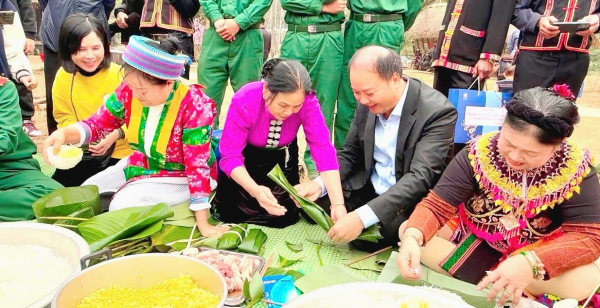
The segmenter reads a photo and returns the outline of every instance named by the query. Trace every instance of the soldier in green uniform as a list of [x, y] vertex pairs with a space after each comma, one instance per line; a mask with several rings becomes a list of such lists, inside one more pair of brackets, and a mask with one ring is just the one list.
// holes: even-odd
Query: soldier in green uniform
[[19, 101], [19, 97], [15, 85], [4, 77], [0, 77], [0, 134], [0, 201], [0, 222], [30, 220], [34, 218], [32, 207], [33, 202], [56, 189], [63, 188], [59, 183], [41, 173], [39, 163], [31, 156], [36, 152], [36, 146], [23, 131]]
[[344, 51], [341, 80], [338, 94], [337, 111], [335, 120], [334, 139], [335, 146], [339, 149], [344, 144], [346, 135], [353, 119], [356, 102], [350, 83], [347, 65], [356, 50], [368, 45], [380, 45], [399, 52], [404, 39], [404, 33], [412, 26], [423, 1], [419, 0], [348, 0], [348, 7], [351, 11], [349, 19], [346, 23], [344, 37]]
[[[203, 9], [206, 16], [210, 21], [211, 25], [203, 34], [202, 48], [197, 71], [199, 83], [206, 87], [205, 92], [216, 104], [219, 115], [228, 79], [235, 91], [248, 82], [259, 80], [263, 62], [263, 38], [259, 29], [261, 21], [271, 5], [272, 0], [241, 0], [237, 1], [215, 0], [200, 0]], [[218, 115], [214, 124], [218, 129]]]
[[[283, 41], [281, 49], [281, 58], [299, 60], [308, 70], [328, 128], [331, 133], [333, 123], [335, 104], [341, 75], [338, 73], [343, 61], [343, 42], [341, 26], [344, 20], [344, 15], [343, 11], [346, 6], [346, 0], [327, 0], [323, 1], [301, 0], [281, 0], [282, 8], [286, 10], [285, 21], [288, 25], [288, 30]], [[304, 160], [307, 166], [309, 177], [314, 178], [317, 174], [316, 167], [307, 147]]]

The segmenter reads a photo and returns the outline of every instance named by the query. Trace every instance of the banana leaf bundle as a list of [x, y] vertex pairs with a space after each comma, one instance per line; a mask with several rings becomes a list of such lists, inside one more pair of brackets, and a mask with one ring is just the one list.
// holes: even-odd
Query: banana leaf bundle
[[232, 226], [229, 230], [224, 233], [218, 241], [217, 245], [217, 249], [233, 250], [237, 248], [241, 244], [248, 233], [248, 228], [247, 224], [243, 223], [241, 224]]
[[267, 234], [260, 229], [251, 229], [240, 245], [237, 247], [238, 251], [248, 253], [254, 254], [258, 254], [267, 239]]
[[[330, 217], [320, 206], [309, 200], [298, 195], [295, 189], [287, 180], [279, 165], [277, 165], [268, 173], [268, 177], [272, 179], [277, 184], [289, 193], [306, 213], [308, 215], [322, 228], [326, 231], [329, 231], [334, 224]], [[378, 242], [382, 237], [376, 224], [362, 231], [362, 233], [357, 237], [357, 240], [362, 240], [372, 242]]]
[[58, 189], [35, 201], [32, 206], [37, 222], [57, 225], [71, 229], [76, 231], [76, 225], [88, 219], [101, 213], [101, 208], [98, 190], [98, 186], [89, 185], [88, 186], [70, 187]]

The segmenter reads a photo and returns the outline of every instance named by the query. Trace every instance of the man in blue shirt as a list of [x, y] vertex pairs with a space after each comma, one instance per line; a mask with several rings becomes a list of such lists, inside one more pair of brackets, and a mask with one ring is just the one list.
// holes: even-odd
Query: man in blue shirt
[[320, 178], [308, 183], [297, 185], [299, 194], [317, 202], [327, 211], [335, 211], [337, 220], [327, 235], [333, 240], [339, 242], [349, 242], [355, 240], [364, 229], [378, 223], [383, 239], [376, 244], [358, 241], [353, 243], [358, 249], [373, 250], [398, 243], [398, 227], [409, 217], [416, 205], [434, 185], [442, 174], [452, 144], [457, 112], [445, 96], [418, 80], [402, 75], [402, 65], [400, 56], [392, 50], [378, 46], [367, 46], [356, 52], [348, 65], [352, 90], [358, 102], [355, 115], [344, 145], [338, 153], [338, 159], [346, 206], [336, 204], [330, 207], [326, 198], [321, 198], [326, 192]]

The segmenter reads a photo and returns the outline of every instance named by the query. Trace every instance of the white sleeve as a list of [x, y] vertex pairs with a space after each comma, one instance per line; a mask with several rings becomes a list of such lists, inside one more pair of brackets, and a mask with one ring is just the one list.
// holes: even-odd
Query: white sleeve
[[32, 69], [28, 58], [24, 51], [24, 49], [26, 38], [18, 12], [15, 12], [13, 24], [7, 25], [3, 25], [2, 33], [4, 37], [4, 45], [6, 57], [8, 62], [12, 78], [17, 81], [22, 77], [32, 75]]

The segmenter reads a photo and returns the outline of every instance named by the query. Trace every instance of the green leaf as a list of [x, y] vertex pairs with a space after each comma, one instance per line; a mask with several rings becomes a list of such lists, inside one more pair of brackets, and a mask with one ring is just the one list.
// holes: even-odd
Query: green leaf
[[[188, 240], [192, 231], [192, 227], [184, 227], [172, 225], [169, 225], [165, 222], [160, 230], [151, 236], [152, 244], [153, 246], [162, 245], [166, 245], [170, 243], [176, 242], [180, 240]], [[196, 228], [192, 237], [192, 239], [197, 239], [202, 238], [200, 233], [197, 228]]]
[[389, 249], [377, 254], [376, 259], [376, 261], [375, 261], [377, 265], [384, 266], [387, 262], [389, 259], [391, 255], [395, 250], [393, 249]]
[[272, 179], [276, 183], [290, 194], [307, 214], [320, 226], [327, 231], [332, 227], [334, 223], [324, 210], [319, 206], [313, 202], [305, 198], [298, 196], [297, 192], [293, 186], [288, 182], [278, 164], [268, 173], [268, 177]]
[[293, 244], [287, 241], [286, 242], [286, 246], [293, 252], [298, 253], [302, 251], [303, 249], [303, 245], [301, 244]]
[[303, 292], [306, 293], [324, 287], [339, 284], [354, 282], [365, 282], [369, 281], [368, 279], [357, 275], [341, 265], [335, 265], [329, 264], [315, 269], [309, 274], [295, 281], [294, 285]]
[[157, 222], [151, 225], [144, 229], [140, 232], [131, 237], [115, 241], [108, 245], [106, 246], [117, 246], [129, 242], [148, 237], [149, 238], [154, 234], [158, 232], [162, 229], [163, 225], [163, 221], [157, 221]]
[[251, 229], [240, 245], [238, 246], [238, 250], [242, 252], [254, 254], [258, 254], [267, 239], [267, 234], [260, 229]]
[[249, 302], [248, 307], [251, 307], [258, 303], [264, 296], [264, 285], [262, 280], [262, 276], [258, 273], [255, 273], [251, 280], [249, 284], [249, 292], [251, 299], [250, 304]]
[[218, 240], [217, 249], [221, 249], [230, 250], [236, 249], [241, 243], [246, 236], [248, 231], [248, 227], [247, 224], [239, 224], [241, 225], [236, 225], [232, 227], [222, 235], [220, 239]]
[[189, 209], [190, 201], [185, 202], [178, 205], [172, 206], [171, 205], [171, 209], [174, 213], [175, 214], [171, 217], [167, 218], [166, 221], [176, 221], [183, 220], [190, 217], [194, 217], [195, 216], [194, 212]]
[[122, 239], [132, 238], [149, 227], [173, 215], [168, 205], [162, 203], [152, 206], [127, 208], [109, 212], [96, 216], [78, 225], [77, 227], [81, 235], [88, 243], [92, 252], [98, 251], [113, 242]]
[[243, 289], [242, 289], [245, 300], [249, 302], [251, 299], [251, 297], [249, 287], [249, 281], [248, 279], [244, 279]]
[[333, 248], [342, 252], [349, 251], [351, 247], [347, 244], [341, 244], [330, 242], [326, 242], [322, 240], [316, 239], [305, 239], [307, 242], [325, 247], [329, 247]]
[[[377, 272], [381, 272], [383, 268], [376, 264], [376, 260], [377, 256], [375, 255], [370, 257], [347, 266], [357, 270], [367, 270]], [[341, 255], [341, 260], [345, 263], [356, 260], [369, 254], [370, 253], [356, 250], [352, 250], [345, 253]]]
[[101, 212], [100, 200], [99, 198], [98, 187], [94, 185], [88, 185], [90, 186], [70, 187], [56, 190], [34, 202], [32, 205], [33, 210], [38, 222], [51, 224], [56, 222], [53, 220], [39, 218], [41, 217], [68, 216], [87, 208], [92, 208], [94, 215], [99, 215]]
[[266, 270], [265, 275], [265, 276], [278, 275], [288, 275], [294, 278], [295, 282], [296, 281], [304, 276], [304, 274], [298, 271], [292, 270], [287, 270], [279, 268], [273, 268], [271, 267]]
[[362, 240], [377, 243], [379, 239], [383, 239], [380, 233], [379, 228], [377, 224], [375, 224], [364, 230], [357, 238], [357, 240]]
[[303, 257], [302, 257], [298, 259], [288, 259], [280, 255], [279, 256], [278, 258], [279, 262], [279, 267], [283, 268], [286, 267], [290, 266], [298, 262], [302, 261]]
[[195, 226], [196, 222], [196, 221], [195, 217], [189, 217], [179, 220], [165, 220], [164, 224], [166, 225], [170, 225], [184, 227], [191, 228]]
[[[311, 201], [298, 195], [294, 187], [288, 182], [278, 164], [268, 173], [268, 177], [272, 179], [277, 184], [289, 193], [306, 213], [310, 217], [322, 228], [326, 231], [329, 231], [334, 224], [330, 217], [323, 209], [323, 208]], [[382, 237], [377, 226], [378, 225], [373, 225], [362, 232], [357, 239], [372, 242], [378, 242]]]
[[[88, 219], [96, 215], [91, 207], [86, 207], [67, 216], [68, 217], [75, 218]], [[55, 225], [70, 225], [75, 226], [86, 220], [72, 219], [63, 219], [61, 220], [56, 220]]]

